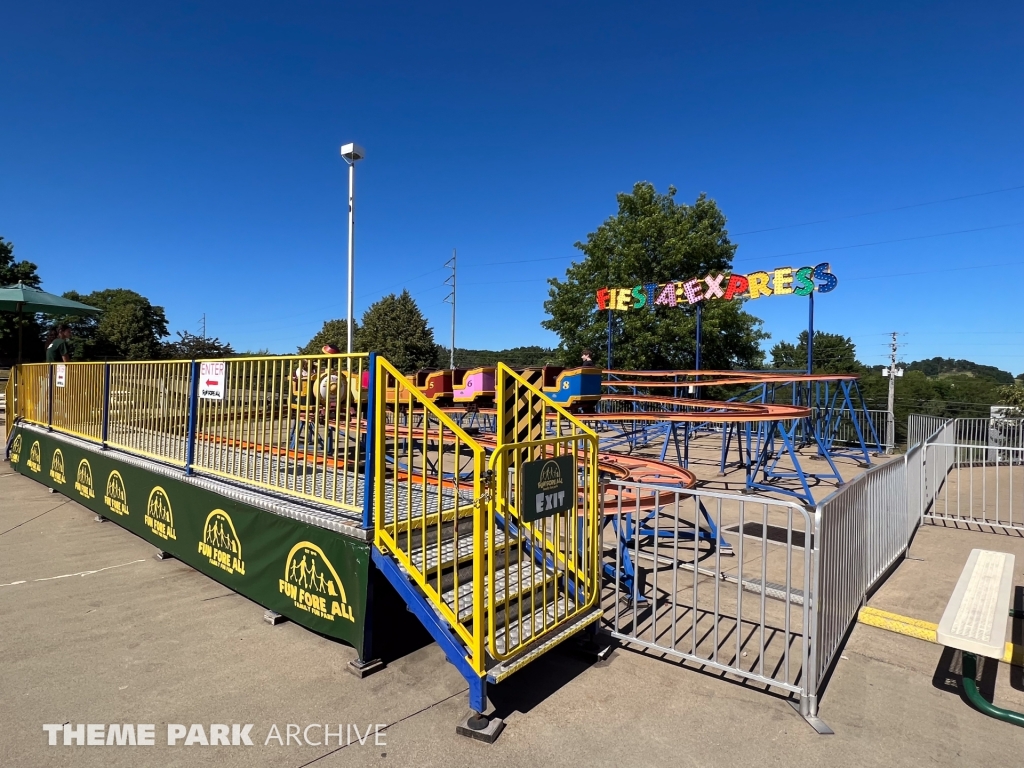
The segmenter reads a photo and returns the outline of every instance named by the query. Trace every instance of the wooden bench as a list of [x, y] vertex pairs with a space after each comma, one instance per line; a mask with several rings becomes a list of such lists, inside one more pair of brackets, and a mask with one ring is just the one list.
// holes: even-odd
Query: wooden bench
[[1006, 553], [974, 549], [970, 555], [939, 623], [936, 634], [938, 643], [962, 651], [962, 677], [964, 689], [972, 703], [985, 714], [1024, 727], [1024, 715], [995, 706], [984, 699], [978, 690], [975, 682], [978, 655], [998, 660], [1004, 656], [1013, 585], [1014, 555]]

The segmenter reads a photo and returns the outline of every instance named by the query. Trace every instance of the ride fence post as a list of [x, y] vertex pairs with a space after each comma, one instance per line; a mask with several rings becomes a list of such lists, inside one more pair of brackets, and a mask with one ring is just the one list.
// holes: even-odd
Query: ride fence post
[[54, 388], [54, 364], [49, 364], [48, 369], [47, 408], [48, 413], [47, 426], [49, 431], [52, 431]]
[[[702, 302], [698, 302], [696, 308], [696, 338], [695, 361], [695, 370], [699, 371], [701, 367], [702, 328]], [[694, 387], [694, 398], [700, 398], [700, 387]], [[686, 428], [688, 432], [691, 425], [687, 424]], [[699, 382], [699, 377], [696, 378]]]
[[194, 454], [196, 438], [198, 407], [198, 391], [200, 366], [194, 359], [191, 363], [189, 404], [188, 411], [186, 443], [185, 474], [190, 477], [193, 473]]
[[697, 302], [696, 311], [696, 338], [695, 361], [695, 370], [699, 371], [701, 367], [702, 326], [702, 304]]
[[374, 477], [373, 473], [375, 465], [374, 461], [376, 417], [375, 389], [376, 385], [376, 365], [377, 353], [370, 351], [367, 364], [369, 373], [366, 412], [367, 427], [365, 432], [364, 471], [363, 528], [368, 529], [373, 525], [373, 519]]
[[613, 366], [612, 339], [612, 332], [613, 318], [611, 308], [608, 311], [607, 338], [607, 362], [606, 369], [611, 370]]
[[813, 345], [814, 323], [814, 292], [808, 293], [809, 305], [808, 336], [807, 349], [807, 374], [810, 375], [813, 373]]
[[101, 450], [107, 450], [110, 409], [110, 384], [111, 372], [109, 363], [104, 363], [103, 395], [101, 425]]

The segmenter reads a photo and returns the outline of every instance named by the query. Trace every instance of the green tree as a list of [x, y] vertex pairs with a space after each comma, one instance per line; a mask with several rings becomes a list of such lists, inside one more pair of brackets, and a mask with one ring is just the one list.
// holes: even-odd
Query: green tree
[[[0, 236], [0, 286], [8, 286], [21, 282], [28, 286], [38, 288], [41, 283], [36, 264], [25, 260], [15, 261], [13, 244]], [[23, 347], [23, 359], [30, 361], [41, 357], [43, 348], [42, 339], [42, 328], [36, 315], [21, 315]], [[14, 313], [0, 312], [0, 358], [16, 359], [18, 347], [18, 315]]]
[[410, 293], [406, 289], [399, 297], [391, 293], [369, 307], [362, 317], [362, 327], [358, 332], [359, 349], [378, 352], [402, 372], [409, 373], [421, 368], [434, 366], [437, 361], [437, 352], [432, 331]]
[[1018, 384], [1002, 386], [998, 391], [999, 399], [999, 403], [1005, 405], [1010, 406], [1013, 410], [1010, 415], [1018, 418], [1024, 415], [1024, 387]]
[[[729, 271], [736, 245], [728, 239], [725, 217], [714, 201], [701, 194], [692, 206], [675, 202], [676, 189], [670, 186], [667, 194], [659, 194], [651, 183], [638, 182], [631, 192], [617, 195], [618, 211], [575, 246], [585, 255], [582, 261], [571, 264], [564, 279], [550, 278], [549, 298], [544, 307], [550, 317], [541, 324], [559, 335], [561, 356], [566, 363], [578, 363], [583, 349], [592, 349], [596, 362], [603, 363], [608, 327], [608, 313], [597, 309], [595, 294], [602, 287], [629, 287], [644, 283], [659, 283]], [[670, 369], [693, 368], [695, 360], [695, 306], [688, 305], [681, 308], [619, 312], [612, 312], [612, 335], [615, 367], [638, 369]], [[702, 362], [703, 368], [753, 368], [764, 363], [759, 341], [769, 337], [761, 331], [761, 321], [742, 310], [741, 300], [704, 302]]]
[[66, 316], [53, 318], [52, 326], [67, 322], [73, 329], [74, 360], [148, 360], [159, 359], [163, 350], [162, 339], [168, 336], [167, 322], [164, 309], [154, 305], [145, 297], [134, 291], [119, 288], [97, 291], [84, 296], [73, 290], [63, 293], [64, 297], [96, 307], [103, 312], [97, 317]]
[[912, 362], [907, 366], [907, 370], [920, 370], [930, 377], [940, 376], [950, 374], [963, 374], [992, 379], [1004, 385], [1012, 384], [1014, 379], [1012, 374], [992, 366], [978, 364], [968, 360], [936, 357], [931, 359]]
[[[514, 368], [548, 365], [556, 365], [562, 362], [562, 357], [558, 350], [537, 346], [527, 346], [500, 350], [484, 350], [456, 348], [455, 361], [458, 367], [494, 366], [500, 361]], [[438, 346], [438, 367], [447, 368], [449, 363], [449, 349]], [[579, 364], [577, 359], [573, 364]]]
[[[851, 338], [840, 335], [815, 331], [813, 350], [813, 372], [818, 373], [859, 373], [863, 367], [857, 360], [855, 345]], [[770, 351], [773, 368], [789, 370], [806, 371], [807, 365], [807, 345], [808, 335], [807, 331], [801, 331], [796, 344], [783, 341], [774, 345]]]
[[230, 343], [221, 343], [219, 338], [198, 336], [187, 331], [178, 331], [178, 340], [163, 343], [163, 356], [168, 359], [179, 360], [207, 358], [220, 358], [234, 356], [235, 352]]
[[[298, 348], [298, 353], [304, 355], [317, 355], [322, 354], [322, 349], [326, 344], [331, 344], [341, 351], [345, 351], [347, 347], [347, 321], [343, 319], [333, 319], [325, 321], [321, 330], [317, 332], [307, 344]], [[354, 322], [353, 352], [362, 349], [359, 345], [359, 338], [360, 328], [358, 322]]]

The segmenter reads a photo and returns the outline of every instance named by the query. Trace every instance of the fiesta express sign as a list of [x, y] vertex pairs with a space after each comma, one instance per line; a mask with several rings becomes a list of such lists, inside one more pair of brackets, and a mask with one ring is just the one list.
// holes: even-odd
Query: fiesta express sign
[[602, 288], [596, 291], [597, 309], [623, 311], [647, 308], [653, 311], [658, 306], [673, 307], [686, 306], [713, 299], [730, 300], [741, 298], [757, 299], [764, 296], [781, 295], [807, 296], [813, 292], [826, 293], [834, 290], [839, 280], [830, 272], [830, 264], [826, 262], [812, 267], [781, 267], [769, 272], [761, 271], [745, 274], [709, 274], [705, 277], [665, 283], [647, 283], [628, 288]]

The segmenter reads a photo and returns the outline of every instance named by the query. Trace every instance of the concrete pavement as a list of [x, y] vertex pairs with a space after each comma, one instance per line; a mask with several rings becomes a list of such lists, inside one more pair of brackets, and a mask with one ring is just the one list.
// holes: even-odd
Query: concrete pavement
[[[155, 561], [153, 547], [112, 523], [95, 523], [91, 512], [12, 471], [0, 463], [0, 615], [3, 619], [0, 677], [0, 766], [349, 766], [537, 766], [622, 765], [637, 766], [892, 765], [1012, 766], [1024, 760], [1024, 731], [974, 712], [960, 698], [943, 648], [860, 625], [853, 632], [821, 704], [821, 716], [837, 733], [818, 737], [783, 699], [671, 662], [620, 648], [607, 663], [591, 666], [565, 649], [548, 655], [491, 690], [508, 727], [491, 747], [456, 736], [453, 725], [466, 710], [465, 683], [433, 644], [391, 662], [384, 671], [360, 681], [344, 670], [355, 651], [288, 623], [273, 628], [262, 621], [262, 608], [176, 561]], [[936, 621], [971, 546], [1001, 548], [998, 536], [924, 528], [907, 560], [873, 598], [872, 605]], [[154, 723], [157, 747], [48, 746], [43, 723]], [[263, 745], [274, 724], [284, 738], [287, 724], [357, 725], [361, 736], [372, 723], [385, 724], [383, 744], [308, 746]], [[166, 746], [166, 724], [252, 723], [253, 747]], [[1021, 677], [1002, 664], [995, 681], [995, 703], [1024, 709]], [[313, 728], [312, 740], [322, 740], [322, 730]]]

